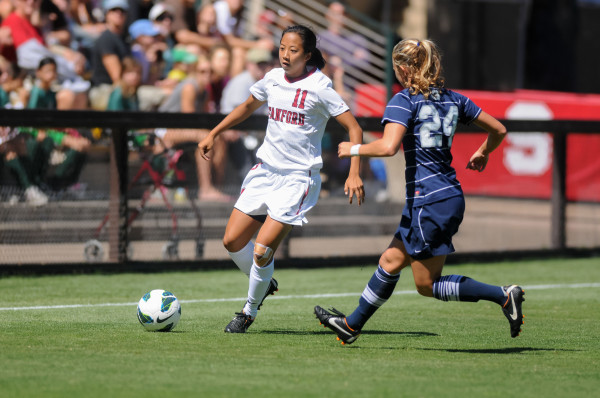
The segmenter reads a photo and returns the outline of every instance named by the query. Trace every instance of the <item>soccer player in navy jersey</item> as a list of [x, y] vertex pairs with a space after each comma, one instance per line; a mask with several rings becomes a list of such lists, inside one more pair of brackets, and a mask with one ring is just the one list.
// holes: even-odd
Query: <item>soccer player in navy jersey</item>
[[[263, 104], [268, 103], [269, 117], [265, 138], [256, 155], [260, 162], [251, 169], [243, 181], [241, 192], [227, 224], [223, 241], [225, 247], [236, 264], [249, 278], [249, 284], [247, 301], [242, 309], [224, 329], [229, 333], [244, 333], [253, 322], [265, 297], [277, 291], [277, 281], [272, 277], [274, 270], [274, 254], [283, 239], [295, 225], [300, 226], [307, 221], [306, 214], [316, 203], [319, 196], [321, 181], [319, 171], [322, 166], [321, 142], [327, 122], [332, 116], [347, 130], [351, 141], [356, 144], [362, 143], [362, 129], [338, 93], [333, 89], [331, 80], [320, 71], [326, 65], [322, 55], [316, 44], [316, 36], [309, 28], [299, 25], [285, 28], [280, 41], [279, 58], [282, 67], [273, 69], [251, 87], [248, 99], [228, 114], [198, 145], [204, 157], [213, 148], [215, 137], [246, 119]], [[360, 205], [364, 197], [363, 183], [359, 175], [359, 158], [353, 158], [344, 188], [351, 204], [354, 195]], [[250, 240], [257, 233], [255, 244]]]
[[480, 172], [485, 169], [490, 153], [498, 147], [506, 134], [506, 129], [500, 122], [482, 110], [465, 96], [445, 88], [439, 50], [431, 40], [405, 39], [394, 47], [392, 56], [395, 75], [405, 89], [393, 97], [388, 103], [383, 116], [384, 132], [382, 138], [364, 145], [347, 142], [340, 143], [337, 154], [341, 157], [361, 156], [372, 157], [394, 156], [403, 142], [406, 162], [406, 203], [399, 226], [389, 246], [381, 256], [378, 267], [362, 294], [357, 308], [348, 317], [334, 308], [328, 311], [316, 305], [314, 312], [321, 323], [335, 332], [344, 345], [356, 341], [366, 322], [392, 294], [403, 268], [411, 266], [417, 291], [422, 295], [444, 301], [462, 301], [475, 302], [481, 299], [491, 301], [500, 305], [510, 324], [511, 337], [519, 336], [523, 322], [522, 307], [525, 292], [518, 285], [494, 286], [482, 283], [461, 275], [441, 275], [447, 255], [453, 252], [452, 237], [458, 230], [465, 210], [464, 196], [454, 169], [451, 165], [452, 157], [450, 150], [457, 123], [473, 123], [488, 132], [487, 138], [469, 160], [466, 168]]

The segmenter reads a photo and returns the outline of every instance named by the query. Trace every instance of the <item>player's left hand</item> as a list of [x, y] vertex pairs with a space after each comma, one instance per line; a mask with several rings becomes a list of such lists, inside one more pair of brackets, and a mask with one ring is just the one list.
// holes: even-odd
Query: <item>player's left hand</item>
[[344, 188], [344, 192], [349, 198], [349, 203], [352, 204], [353, 202], [353, 197], [356, 196], [357, 202], [359, 206], [364, 202], [365, 195], [364, 186], [361, 178], [357, 175], [355, 176], [349, 176], [346, 180]]
[[489, 155], [485, 155], [478, 151], [473, 154], [470, 159], [468, 163], [466, 168], [468, 169], [475, 170], [481, 172], [485, 169], [486, 166], [489, 159]]
[[341, 158], [350, 157], [350, 150], [351, 148], [354, 144], [351, 142], [341, 142], [338, 146], [338, 157]]

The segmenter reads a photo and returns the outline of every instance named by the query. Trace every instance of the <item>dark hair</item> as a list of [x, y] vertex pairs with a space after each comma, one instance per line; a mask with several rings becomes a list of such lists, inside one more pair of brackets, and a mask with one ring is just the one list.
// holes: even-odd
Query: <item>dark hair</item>
[[48, 64], [51, 64], [55, 66], [56, 67], [57, 65], [55, 59], [52, 57], [45, 57], [40, 60], [40, 61], [37, 69], [39, 70], [43, 67]]
[[283, 30], [281, 38], [287, 33], [295, 33], [299, 35], [303, 43], [303, 47], [304, 51], [311, 54], [311, 58], [307, 61], [307, 65], [315, 66], [320, 69], [323, 69], [325, 65], [325, 60], [320, 50], [316, 47], [317, 38], [314, 32], [309, 28], [305, 26], [301, 25], [292, 25], [294, 26], [289, 26]]

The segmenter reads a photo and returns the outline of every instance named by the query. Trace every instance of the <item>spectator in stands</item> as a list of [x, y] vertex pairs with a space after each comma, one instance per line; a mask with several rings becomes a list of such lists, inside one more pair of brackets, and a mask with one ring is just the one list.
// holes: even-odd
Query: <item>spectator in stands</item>
[[130, 49], [124, 38], [125, 32], [126, 14], [129, 7], [127, 0], [105, 0], [104, 4], [106, 29], [100, 35], [94, 43], [91, 53], [92, 77], [91, 75], [92, 88], [90, 91], [90, 100], [92, 108], [98, 110], [105, 110], [114, 84], [118, 83], [121, 75], [121, 62], [127, 56], [131, 55]]
[[5, 46], [3, 55], [10, 61], [16, 61], [21, 68], [30, 71], [35, 71], [41, 59], [47, 57], [52, 57], [56, 60], [58, 74], [60, 82], [67, 81], [76, 83], [71, 85], [73, 90], [80, 92], [86, 92], [90, 85], [79, 76], [84, 73], [86, 60], [82, 54], [63, 46], [48, 48], [37, 23], [40, 19], [40, 0], [14, 0], [14, 10], [2, 21], [2, 27], [9, 28], [13, 43], [13, 48]]
[[213, 5], [210, 2], [205, 4], [201, 5], [196, 13], [196, 19], [195, 28], [191, 29], [187, 27], [176, 28], [174, 23], [173, 26], [177, 43], [184, 45], [194, 45], [199, 47], [203, 52], [207, 53], [216, 44], [223, 42], [223, 37], [221, 36], [216, 28], [216, 16]]
[[99, 1], [93, 0], [70, 0], [69, 5], [69, 15], [71, 30], [73, 37], [72, 42], [74, 47], [89, 57], [93, 43], [105, 29], [104, 19], [98, 17], [103, 15], [101, 6]]
[[32, 206], [41, 206], [48, 203], [48, 197], [36, 184], [40, 180], [34, 181], [32, 174], [34, 167], [31, 159], [28, 154], [24, 134], [18, 134], [17, 130], [6, 127], [0, 127], [0, 153], [7, 168], [14, 176], [21, 189], [23, 189], [23, 193], [26, 203]]
[[[127, 0], [129, 5], [126, 21], [126, 26], [130, 26], [134, 21], [145, 18], [148, 16], [149, 12], [153, 5], [154, 0]], [[105, 0], [99, 0], [102, 1], [107, 1]]]
[[[148, 19], [152, 21], [154, 25], [161, 33], [165, 38], [172, 36], [173, 32], [173, 11], [171, 7], [167, 4], [163, 2], [156, 2], [150, 10], [148, 14]], [[173, 38], [173, 44], [177, 41]]]
[[219, 44], [213, 47], [212, 47], [209, 53], [209, 58], [211, 66], [210, 96], [209, 101], [209, 107], [208, 111], [211, 113], [220, 113], [220, 103], [224, 87], [225, 87], [231, 78], [231, 62], [232, 54], [229, 47], [224, 44]]
[[[220, 111], [223, 114], [228, 114], [236, 107], [244, 102], [250, 94], [250, 87], [255, 83], [263, 78], [266, 73], [272, 69], [273, 65], [273, 56], [269, 50], [256, 48], [248, 51], [246, 59], [246, 70], [232, 78], [225, 86], [221, 100]], [[256, 159], [254, 153], [259, 144], [259, 140], [255, 134], [264, 132], [248, 132], [234, 130], [230, 130], [223, 136], [229, 144], [228, 153], [234, 153], [230, 158], [234, 161], [238, 169], [241, 177], [245, 176]], [[265, 104], [254, 113], [268, 115], [268, 106]], [[218, 172], [216, 181], [219, 181]]]
[[242, 29], [241, 20], [243, 9], [243, 0], [218, 0], [214, 3], [214, 7], [216, 14], [216, 25], [218, 30], [231, 50], [232, 54], [231, 75], [234, 76], [242, 72], [245, 66], [245, 54], [248, 49], [253, 48], [264, 48], [270, 51], [274, 48], [274, 43], [272, 39], [264, 38], [257, 40], [247, 40], [242, 38]]
[[16, 63], [8, 62], [4, 57], [0, 56], [0, 107], [11, 109], [22, 109], [26, 106], [29, 96], [29, 91], [24, 86], [25, 73], [20, 69]]
[[[175, 88], [173, 92], [160, 107], [158, 111], [165, 112], [202, 113], [207, 111], [207, 104], [209, 96], [208, 88], [210, 84], [211, 66], [210, 61], [204, 56], [200, 56], [197, 62], [195, 71]], [[232, 199], [217, 189], [212, 182], [212, 175], [213, 163], [203, 161], [201, 152], [196, 148], [195, 155], [199, 188], [198, 199], [205, 201], [228, 201]], [[180, 144], [200, 141], [208, 134], [208, 130], [157, 129], [155, 133], [168, 149]], [[220, 140], [215, 151], [219, 153], [226, 150], [225, 143]], [[162, 150], [158, 144], [157, 150]]]
[[199, 7], [196, 16], [196, 29], [199, 34], [205, 37], [212, 38], [214, 39], [213, 43], [208, 47], [208, 49], [219, 42], [223, 41], [223, 36], [219, 31], [217, 27], [217, 17], [215, 9], [212, 3], [206, 3]]
[[[45, 169], [48, 162], [55, 166], [54, 175], [46, 180], [51, 187], [57, 189], [63, 189], [77, 183], [79, 175], [84, 165], [86, 154], [90, 146], [90, 141], [71, 128], [65, 131], [28, 129], [28, 131], [36, 140], [39, 145], [34, 151], [39, 151], [40, 157], [36, 157], [42, 178], [46, 175]], [[57, 77], [56, 63], [53, 58], [49, 57], [41, 60], [36, 73], [36, 85], [32, 88], [27, 108], [33, 109], [57, 109], [56, 93], [50, 88]]]
[[2, 20], [6, 18], [14, 9], [13, 3], [12, 5], [13, 0], [0, 0], [0, 19]]
[[57, 44], [70, 48], [72, 38], [66, 12], [68, 11], [68, 4], [66, 1], [52, 0], [42, 0], [40, 10], [40, 22], [39, 27], [46, 42], [50, 46]]
[[10, 77], [9, 64], [4, 58], [0, 56], [0, 108], [4, 108], [8, 105], [10, 105], [10, 100], [9, 96], [8, 91], [5, 90], [5, 83]]
[[[175, 32], [182, 30], [189, 30], [193, 31], [195, 26], [196, 20], [195, 13], [197, 5], [197, 0], [158, 0], [168, 6], [173, 16], [173, 28]], [[202, 0], [203, 3], [211, 0]]]
[[168, 73], [165, 79], [157, 83], [169, 96], [175, 87], [189, 75], [193, 70], [198, 60], [198, 56], [191, 52], [184, 46], [176, 46], [172, 52], [172, 56], [173, 66]]
[[277, 20], [277, 15], [274, 10], [268, 9], [264, 9], [261, 13], [258, 18], [255, 28], [256, 39], [270, 39], [273, 43], [273, 47], [275, 47], [275, 44], [279, 38], [277, 35], [280, 33], [278, 28], [276, 24]]
[[368, 67], [369, 63], [370, 54], [368, 50], [368, 42], [366, 38], [358, 34], [348, 34], [348, 32], [344, 32], [344, 27], [346, 22], [345, 7], [341, 2], [333, 1], [328, 7], [326, 18], [328, 22], [327, 30], [320, 32], [319, 36], [321, 49], [329, 56], [338, 56], [343, 62], [347, 71], [348, 67], [357, 68], [363, 68]]
[[163, 51], [162, 58], [163, 65], [160, 78], [162, 79], [166, 77], [169, 72], [173, 67], [173, 51], [177, 44], [177, 41], [173, 27], [173, 13], [171, 7], [165, 3], [161, 2], [156, 2], [149, 12], [148, 18], [159, 31], [166, 45], [166, 49]]
[[[0, 153], [7, 168], [15, 177], [17, 182], [24, 192], [24, 198], [27, 204], [34, 206], [38, 206], [45, 205], [48, 201], [48, 196], [35, 184], [39, 184], [40, 179], [34, 179], [32, 174], [34, 170], [31, 159], [28, 155], [25, 140], [25, 135], [18, 134], [18, 130], [7, 127], [0, 127]], [[28, 94], [22, 85], [23, 81], [23, 77], [19, 75], [19, 67], [10, 63], [0, 55], [0, 108], [22, 108], [27, 99]]]
[[[125, 57], [122, 63], [122, 73], [120, 81], [111, 93], [107, 107], [107, 111], [140, 111], [137, 93], [141, 85], [142, 71], [142, 67], [136, 59], [132, 57]], [[129, 143], [133, 145], [133, 148], [160, 154], [152, 158], [151, 165], [156, 171], [163, 172], [165, 165], [164, 157], [160, 155], [164, 148], [162, 145], [158, 146], [154, 145], [149, 133], [142, 131], [128, 131]]]
[[130, 36], [133, 41], [131, 48], [132, 56], [139, 62], [142, 67], [142, 85], [138, 90], [138, 95], [140, 110], [145, 111], [152, 111], [157, 109], [167, 96], [167, 91], [162, 88], [159, 82], [164, 64], [162, 57], [167, 48], [166, 44], [163, 37], [151, 21], [147, 19], [139, 19], [129, 26], [129, 30]]
[[41, 60], [36, 72], [36, 83], [31, 89], [27, 108], [34, 109], [57, 109], [57, 93], [51, 88], [57, 77], [57, 70], [56, 61], [51, 57], [46, 57]]
[[[223, 91], [220, 104], [220, 110], [222, 114], [227, 114], [247, 99], [250, 94], [249, 88], [259, 80], [263, 78], [266, 73], [273, 68], [273, 56], [269, 50], [256, 48], [248, 51], [246, 59], [246, 66], [245, 71], [229, 80]], [[265, 105], [256, 112], [268, 115], [268, 107]]]
[[137, 91], [141, 84], [142, 74], [142, 67], [136, 59], [132, 57], [125, 57], [122, 62], [122, 70], [120, 80], [111, 93], [106, 110], [113, 111], [139, 111], [139, 105], [137, 95]]
[[129, 26], [129, 33], [132, 40], [131, 51], [132, 55], [142, 67], [142, 84], [147, 84], [152, 85], [159, 80], [161, 71], [162, 55], [167, 49], [166, 43], [162, 37], [161, 33], [153, 24], [149, 19], [141, 19], [136, 21]]
[[53, 109], [66, 110], [73, 109], [76, 98], [76, 93], [67, 89], [61, 89], [57, 92], [52, 89], [56, 82], [57, 78], [57, 64], [54, 57], [44, 57], [40, 62], [35, 74], [36, 82], [29, 93], [28, 108], [45, 109]]

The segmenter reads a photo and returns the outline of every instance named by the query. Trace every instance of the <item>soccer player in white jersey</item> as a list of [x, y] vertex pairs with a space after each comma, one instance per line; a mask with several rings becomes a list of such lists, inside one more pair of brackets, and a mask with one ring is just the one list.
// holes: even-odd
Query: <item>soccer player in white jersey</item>
[[523, 323], [522, 306], [524, 291], [518, 285], [498, 286], [488, 285], [461, 275], [441, 275], [447, 255], [453, 252], [452, 237], [458, 230], [465, 210], [464, 196], [451, 163], [452, 157], [450, 150], [454, 133], [458, 122], [468, 124], [472, 122], [488, 132], [488, 137], [467, 163], [467, 169], [484, 171], [490, 153], [498, 147], [506, 134], [506, 129], [500, 122], [485, 112], [466, 97], [444, 87], [440, 54], [435, 44], [428, 40], [407, 39], [398, 43], [393, 50], [392, 58], [396, 77], [405, 89], [390, 99], [383, 116], [384, 132], [382, 138], [365, 145], [348, 142], [340, 143], [337, 154], [341, 157], [358, 156], [379, 157], [395, 155], [403, 142], [406, 161], [406, 203], [400, 224], [390, 244], [380, 258], [379, 266], [363, 291], [357, 308], [347, 317], [332, 307], [330, 312], [318, 306], [313, 310], [321, 323], [335, 332], [343, 343], [349, 344], [356, 340], [366, 322], [392, 294], [403, 268], [411, 266], [417, 291], [422, 295], [445, 301], [462, 301], [475, 302], [481, 299], [495, 302], [500, 305], [510, 325], [511, 338], [518, 336]]
[[[287, 27], [282, 33], [279, 50], [279, 59], [282, 67], [273, 69], [251, 87], [249, 98], [223, 119], [198, 145], [205, 157], [212, 148], [216, 137], [244, 120], [266, 102], [270, 111], [265, 140], [256, 153], [260, 162], [251, 169], [242, 183], [241, 194], [235, 205], [226, 227], [223, 242], [234, 262], [249, 278], [249, 284], [247, 301], [242, 309], [225, 328], [226, 333], [244, 333], [253, 322], [265, 297], [277, 291], [277, 282], [272, 277], [274, 270], [274, 254], [281, 242], [293, 227], [307, 222], [305, 215], [317, 202], [321, 185], [319, 170], [322, 166], [321, 141], [328, 118], [333, 117], [348, 131], [351, 143], [362, 144], [362, 130], [346, 104], [333, 88], [331, 80], [321, 72], [325, 62], [320, 51], [316, 46], [316, 36], [309, 28], [299, 25]], [[356, 157], [351, 162], [348, 178], [345, 183], [345, 190], [351, 205], [354, 195], [360, 205], [364, 198], [364, 189], [359, 173], [359, 163]], [[257, 232], [254, 244], [251, 240]]]

